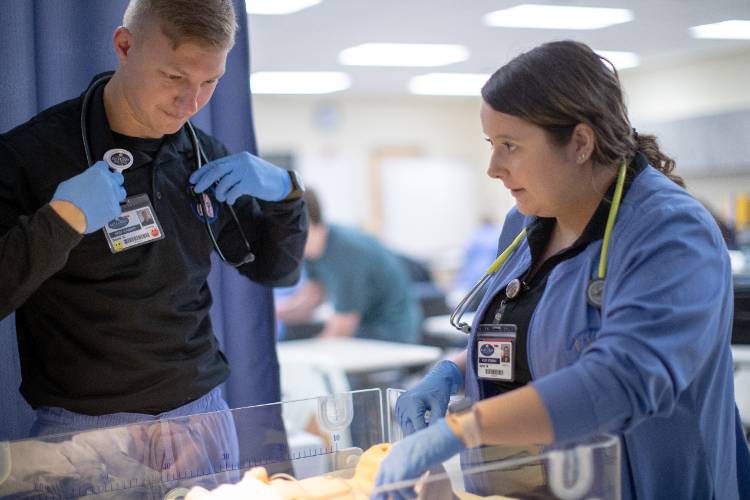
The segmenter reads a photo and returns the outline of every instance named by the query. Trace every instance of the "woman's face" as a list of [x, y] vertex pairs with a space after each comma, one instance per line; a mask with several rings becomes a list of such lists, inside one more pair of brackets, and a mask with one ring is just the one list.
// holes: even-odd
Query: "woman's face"
[[576, 151], [574, 143], [561, 147], [553, 144], [547, 134], [542, 128], [520, 118], [496, 111], [486, 103], [482, 102], [480, 114], [483, 129], [492, 150], [488, 171], [490, 177], [501, 180], [514, 198], [518, 209], [525, 215], [532, 215], [546, 217], [559, 217], [575, 207], [576, 195], [581, 189], [581, 166], [576, 161]]

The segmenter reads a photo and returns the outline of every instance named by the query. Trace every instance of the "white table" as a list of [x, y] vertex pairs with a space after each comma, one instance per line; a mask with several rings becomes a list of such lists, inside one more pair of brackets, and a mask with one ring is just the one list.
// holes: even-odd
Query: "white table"
[[[450, 323], [450, 315], [438, 315], [425, 318], [423, 321], [423, 331], [429, 335], [442, 340], [452, 345], [466, 344], [469, 336], [453, 327]], [[465, 322], [471, 325], [475, 312], [466, 312], [461, 319], [461, 322]]]
[[[323, 339], [309, 339], [278, 342], [277, 348], [280, 365], [282, 400], [288, 401], [348, 392], [351, 388], [348, 375], [368, 377], [372, 374], [385, 373], [390, 370], [427, 366], [439, 360], [443, 354], [440, 348], [433, 347], [355, 338]], [[296, 416], [305, 420], [307, 416]], [[305, 425], [299, 425], [300, 430]]]
[[442, 353], [441, 349], [434, 347], [356, 338], [347, 338], [325, 339], [310, 339], [278, 342], [277, 347], [280, 364], [304, 364], [342, 369], [346, 374], [365, 373], [393, 369], [425, 366], [439, 360]]
[[750, 368], [750, 345], [733, 345], [731, 346], [733, 357], [733, 362], [735, 370], [742, 368]]

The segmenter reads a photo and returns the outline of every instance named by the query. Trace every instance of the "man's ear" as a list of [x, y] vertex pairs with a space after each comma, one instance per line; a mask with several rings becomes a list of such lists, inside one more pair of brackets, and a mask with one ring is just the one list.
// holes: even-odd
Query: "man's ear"
[[118, 60], [122, 63], [126, 60], [133, 43], [133, 35], [127, 27], [120, 26], [114, 31], [112, 39], [114, 49]]
[[593, 130], [587, 123], [579, 123], [574, 129], [571, 138], [570, 144], [571, 148], [571, 152], [574, 156], [574, 161], [579, 164], [583, 164], [590, 160], [592, 154], [595, 146], [596, 138]]

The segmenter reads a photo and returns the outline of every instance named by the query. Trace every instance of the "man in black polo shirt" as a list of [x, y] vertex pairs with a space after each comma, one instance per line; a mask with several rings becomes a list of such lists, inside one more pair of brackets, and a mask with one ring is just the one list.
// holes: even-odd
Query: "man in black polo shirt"
[[[207, 283], [214, 246], [247, 277], [262, 284], [292, 284], [297, 278], [308, 226], [298, 186], [288, 172], [245, 152], [229, 156], [225, 146], [197, 129], [193, 138], [186, 121], [207, 103], [224, 71], [227, 54], [233, 45], [236, 22], [231, 0], [131, 0], [122, 25], [113, 33], [113, 44], [120, 64], [112, 75], [99, 75], [82, 96], [52, 107], [0, 137], [0, 234], [3, 238], [3, 281], [11, 293], [0, 302], [0, 318], [15, 310], [22, 372], [21, 393], [38, 414], [32, 433], [43, 435], [228, 408], [216, 388], [228, 377], [229, 368], [213, 334], [209, 314], [211, 298]], [[196, 172], [195, 157], [198, 143], [209, 162]], [[122, 174], [114, 169], [131, 164]], [[81, 118], [87, 123], [82, 139]]]

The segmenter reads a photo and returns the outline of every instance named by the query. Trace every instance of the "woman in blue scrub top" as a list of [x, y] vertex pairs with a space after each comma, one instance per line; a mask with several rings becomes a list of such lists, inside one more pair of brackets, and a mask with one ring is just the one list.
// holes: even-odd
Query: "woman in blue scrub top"
[[[706, 210], [684, 190], [681, 179], [673, 174], [674, 162], [659, 150], [655, 137], [636, 133], [629, 122], [617, 73], [612, 64], [581, 43], [566, 41], [545, 44], [522, 54], [494, 73], [482, 89], [481, 122], [492, 152], [487, 175], [502, 182], [517, 202], [503, 225], [499, 248], [512, 250], [489, 282], [477, 311], [465, 351], [451, 360], [440, 361], [423, 380], [400, 398], [396, 410], [403, 429], [412, 434], [397, 444], [381, 465], [376, 483], [380, 485], [413, 478], [456, 453], [483, 445], [518, 446], [575, 442], [603, 432], [620, 436], [622, 447], [622, 498], [723, 499], [750, 498], [750, 459], [734, 401], [730, 337], [733, 303], [729, 257], [719, 229]], [[444, 418], [449, 398], [463, 387], [469, 406]], [[510, 350], [511, 362], [501, 359]]]

